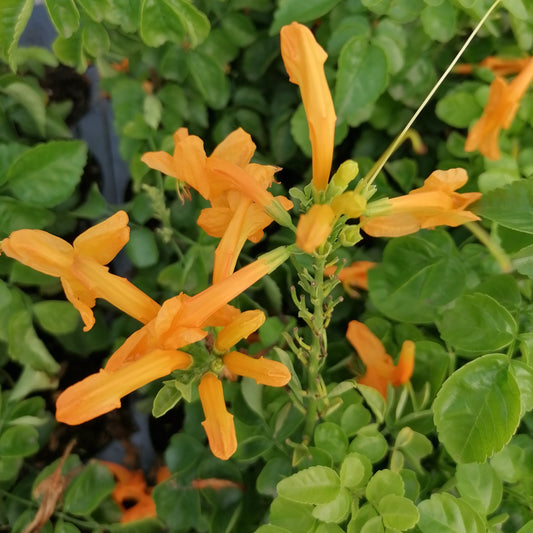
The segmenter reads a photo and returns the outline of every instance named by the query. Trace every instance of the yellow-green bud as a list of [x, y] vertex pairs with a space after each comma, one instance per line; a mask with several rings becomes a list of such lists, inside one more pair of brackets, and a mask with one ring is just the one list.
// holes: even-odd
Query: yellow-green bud
[[358, 173], [359, 169], [358, 165], [355, 161], [351, 160], [346, 160], [341, 164], [336, 172], [331, 179], [331, 184], [337, 189], [339, 193], [345, 191], [349, 185], [356, 177]]
[[331, 206], [337, 216], [344, 215], [350, 218], [358, 218], [365, 212], [367, 204], [366, 198], [354, 191], [348, 191], [332, 199]]
[[341, 245], [345, 247], [349, 247], [353, 246], [362, 239], [359, 226], [345, 226], [341, 231], [340, 235], [340, 239]]

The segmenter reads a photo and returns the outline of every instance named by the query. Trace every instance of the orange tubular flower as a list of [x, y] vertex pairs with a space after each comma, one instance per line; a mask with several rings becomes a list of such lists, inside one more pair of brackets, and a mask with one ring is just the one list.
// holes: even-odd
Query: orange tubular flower
[[181, 294], [166, 301], [155, 318], [130, 336], [124, 343], [109, 359], [104, 369], [71, 386], [60, 395], [56, 404], [56, 417], [58, 421], [73, 425], [80, 424], [110, 411], [120, 406], [120, 398], [155, 379], [165, 376], [174, 370], [187, 368], [191, 362], [190, 355], [177, 351], [182, 347], [202, 339], [207, 333], [202, 329], [208, 325], [225, 325], [237, 314], [226, 307], [228, 302], [283, 263], [289, 256], [288, 250], [282, 247], [264, 255], [253, 263], [236, 272], [224, 280], [191, 297]]
[[89, 330], [95, 322], [92, 310], [96, 298], [102, 298], [141, 322], [146, 323], [156, 315], [159, 309], [158, 304], [126, 279], [110, 273], [105, 265], [110, 262], [129, 239], [128, 216], [124, 211], [119, 211], [109, 218], [80, 234], [71, 245], [62, 239], [44, 231], [25, 229], [16, 231], [1, 242], [1, 251], [7, 255], [36, 270], [52, 276], [59, 277], [67, 298], [79, 312], [85, 325], [84, 330]]
[[367, 326], [357, 321], [350, 321], [348, 327], [346, 335], [347, 339], [357, 351], [366, 368], [365, 374], [358, 379], [358, 383], [375, 388], [386, 400], [387, 394], [387, 387], [389, 383], [394, 386], [398, 386], [409, 381], [414, 368], [415, 346], [413, 342], [408, 340], [403, 343], [398, 363], [396, 367], [391, 357], [387, 354], [383, 345]]
[[116, 479], [116, 484], [112, 493], [112, 497], [122, 510], [121, 523], [126, 523], [145, 518], [153, 517], [157, 516], [155, 503], [151, 496], [151, 489], [147, 486], [145, 478], [142, 470], [131, 471], [120, 465], [112, 462], [104, 461], [98, 461], [107, 467], [112, 473]]
[[507, 83], [501, 76], [495, 78], [490, 87], [488, 101], [482, 115], [469, 132], [465, 145], [465, 151], [471, 152], [477, 149], [488, 159], [495, 160], [501, 158], [498, 143], [499, 134], [501, 129], [508, 129], [511, 125], [518, 110], [520, 102], [533, 80], [533, 58], [530, 58], [524, 67], [511, 83]]
[[224, 399], [222, 384], [218, 378], [212, 373], [208, 372], [203, 376], [199, 385], [199, 390], [202, 407], [205, 415], [205, 420], [202, 424], [207, 435], [210, 448], [213, 454], [217, 457], [223, 460], [229, 459], [237, 449], [237, 441], [233, 419], [233, 416], [227, 411]]
[[470, 221], [479, 220], [479, 217], [465, 209], [481, 197], [481, 192], [457, 193], [456, 190], [466, 184], [468, 177], [465, 169], [458, 168], [445, 171], [439, 170], [433, 172], [426, 180], [422, 187], [410, 191], [408, 195], [377, 202], [384, 206], [375, 212], [379, 216], [361, 217], [361, 228], [369, 235], [376, 237], [396, 237], [410, 234], [422, 229], [431, 229], [440, 225], [445, 225], [455, 227]]
[[327, 54], [316, 41], [312, 33], [306, 26], [295, 22], [283, 27], [280, 34], [282, 58], [291, 82], [299, 86], [309, 127], [309, 132], [312, 149], [313, 183], [316, 190], [326, 190], [331, 168], [333, 153], [336, 116], [332, 99], [323, 66], [327, 58]]
[[[482, 60], [477, 66], [486, 68], [492, 71], [496, 76], [505, 76], [511, 74], [515, 74], [521, 71], [527, 64], [530, 58], [519, 58], [507, 59], [490, 56]], [[459, 74], [471, 74], [475, 65], [469, 64], [458, 64], [453, 71]]]
[[242, 376], [252, 378], [259, 384], [275, 387], [281, 387], [287, 384], [291, 378], [290, 372], [286, 366], [279, 362], [263, 358], [263, 357], [256, 358], [237, 352], [231, 352], [224, 355], [223, 359], [224, 363], [230, 372]]
[[313, 252], [326, 241], [332, 230], [335, 217], [335, 213], [329, 204], [314, 204], [307, 213], [300, 216], [296, 231], [296, 244], [300, 249], [309, 254]]
[[208, 158], [205, 153], [202, 140], [195, 136], [189, 135], [185, 128], [180, 128], [174, 135], [175, 148], [173, 156], [165, 152], [149, 152], [143, 155], [142, 159], [147, 165], [190, 185], [211, 203], [211, 207], [202, 211], [197, 223], [210, 235], [221, 239], [216, 251], [213, 278], [214, 283], [226, 278], [233, 272], [240, 252], [246, 241], [258, 242], [263, 234], [263, 229], [275, 219], [283, 222], [288, 216], [286, 211], [292, 207], [292, 202], [282, 196], [274, 197], [267, 189], [272, 183], [277, 167], [249, 163], [255, 151], [255, 146], [249, 134], [239, 128], [227, 136], [215, 149]]

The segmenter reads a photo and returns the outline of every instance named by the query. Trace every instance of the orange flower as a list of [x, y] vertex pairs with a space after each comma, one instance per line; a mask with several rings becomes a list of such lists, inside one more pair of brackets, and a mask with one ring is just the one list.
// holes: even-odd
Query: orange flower
[[375, 388], [386, 400], [387, 394], [387, 387], [389, 383], [394, 386], [398, 386], [409, 381], [414, 368], [415, 346], [413, 342], [408, 340], [403, 343], [398, 363], [396, 367], [391, 357], [387, 354], [383, 345], [367, 326], [360, 322], [354, 320], [349, 322], [346, 336], [348, 340], [357, 351], [366, 368], [365, 374], [358, 379], [358, 383]]
[[258, 242], [263, 234], [263, 229], [275, 219], [282, 222], [287, 219], [286, 211], [292, 207], [292, 202], [282, 196], [274, 197], [266, 190], [272, 183], [277, 167], [249, 163], [255, 151], [255, 146], [249, 134], [240, 128], [232, 132], [218, 145], [210, 156], [206, 156], [201, 138], [190, 135], [185, 128], [180, 128], [174, 135], [175, 147], [173, 156], [165, 152], [149, 152], [143, 155], [142, 160], [149, 166], [189, 184], [211, 203], [211, 207], [202, 211], [197, 223], [210, 235], [221, 239], [216, 251], [213, 275], [214, 284], [227, 277], [233, 272], [239, 255], [246, 241]]
[[[368, 270], [375, 267], [377, 263], [369, 261], [355, 261], [350, 266], [342, 268], [338, 274], [338, 278], [341, 282], [346, 292], [353, 297], [359, 296], [356, 290], [357, 287], [368, 291]], [[331, 276], [336, 272], [336, 266], [332, 266], [324, 269], [324, 275]]]
[[103, 464], [111, 471], [116, 480], [116, 485], [112, 493], [112, 497], [122, 510], [121, 523], [126, 523], [145, 518], [153, 517], [157, 516], [155, 503], [152, 498], [151, 493], [151, 488], [148, 487], [142, 470], [131, 471], [120, 465], [112, 462], [104, 461], [99, 462]]
[[327, 240], [333, 228], [333, 224], [336, 217], [334, 212], [330, 205], [326, 204], [313, 204], [307, 213], [300, 216], [296, 231], [296, 245], [306, 253], [311, 254]]
[[207, 435], [210, 448], [213, 454], [220, 459], [225, 460], [232, 456], [237, 447], [237, 441], [233, 419], [233, 416], [227, 411], [224, 399], [222, 385], [221, 381], [212, 373], [208, 372], [203, 376], [199, 385], [199, 390], [202, 407], [205, 415], [205, 420], [202, 424]]
[[509, 84], [500, 76], [496, 77], [490, 86], [488, 101], [482, 115], [469, 132], [465, 145], [465, 151], [471, 152], [477, 149], [486, 157], [492, 160], [500, 159], [500, 152], [498, 144], [498, 139], [501, 128], [508, 129], [511, 125], [518, 110], [521, 101], [533, 79], [533, 58], [530, 58], [518, 75]]
[[84, 330], [89, 330], [94, 323], [94, 316], [91, 309], [95, 304], [95, 298], [102, 298], [141, 322], [146, 323], [156, 315], [160, 306], [148, 296], [124, 278], [111, 274], [104, 265], [110, 262], [129, 239], [128, 216], [124, 211], [119, 211], [109, 218], [80, 234], [71, 245], [62, 239], [44, 231], [27, 229], [15, 231], [1, 242], [1, 251], [7, 255], [36, 270], [52, 276], [59, 277], [67, 298], [79, 312], [85, 325]]
[[433, 172], [426, 180], [422, 187], [412, 190], [409, 194], [395, 198], [382, 200], [370, 204], [366, 214], [372, 213], [374, 216], [361, 217], [361, 227], [369, 235], [376, 237], [395, 237], [411, 234], [421, 229], [431, 229], [440, 225], [445, 225], [455, 227], [470, 221], [479, 220], [479, 217], [465, 209], [481, 197], [481, 192], [457, 193], [456, 190], [466, 184], [468, 177], [465, 169], [457, 168], [445, 171], [439, 170]]
[[225, 325], [238, 313], [233, 308], [225, 310], [227, 303], [285, 261], [289, 255], [288, 249], [282, 247], [266, 254], [253, 263], [236, 272], [229, 277], [192, 297], [181, 294], [164, 302], [158, 314], [143, 327], [131, 335], [117, 351], [111, 356], [103, 369], [66, 389], [59, 397], [56, 404], [56, 417], [58, 421], [73, 425], [80, 424], [119, 407], [121, 398], [136, 389], [177, 369], [187, 368], [191, 362], [190, 356], [178, 349], [204, 338], [207, 333], [202, 329], [209, 325]]
[[223, 356], [224, 363], [230, 372], [242, 376], [252, 378], [259, 384], [276, 387], [281, 387], [287, 384], [291, 378], [290, 372], [286, 366], [279, 362], [262, 357], [256, 358], [237, 352], [230, 352]]
[[312, 33], [306, 26], [295, 22], [283, 27], [280, 34], [282, 57], [291, 82], [299, 86], [309, 126], [309, 134], [312, 148], [313, 184], [316, 190], [326, 190], [331, 168], [333, 153], [336, 116], [332, 99], [323, 66], [327, 58], [327, 54], [316, 41]]

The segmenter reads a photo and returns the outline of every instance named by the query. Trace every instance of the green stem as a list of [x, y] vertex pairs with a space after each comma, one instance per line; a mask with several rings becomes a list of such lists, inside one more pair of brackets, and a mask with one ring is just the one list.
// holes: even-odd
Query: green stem
[[502, 272], [507, 273], [512, 270], [511, 260], [502, 248], [492, 239], [490, 235], [482, 226], [475, 222], [469, 222], [463, 225], [469, 229], [474, 236], [482, 243], [496, 260], [501, 268]]
[[448, 67], [431, 90], [402, 131], [393, 141], [375, 163], [362, 181], [365, 190], [369, 188], [390, 157], [404, 140], [406, 134], [427, 104], [433, 96], [450, 72], [454, 67], [479, 30], [500, 2], [502, 0], [495, 0], [494, 2], [473, 30], [461, 48]]

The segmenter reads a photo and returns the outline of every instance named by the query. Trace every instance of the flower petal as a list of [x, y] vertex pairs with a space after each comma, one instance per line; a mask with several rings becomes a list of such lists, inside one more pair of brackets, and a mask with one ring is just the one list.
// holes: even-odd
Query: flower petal
[[226, 352], [241, 340], [246, 338], [265, 323], [265, 314], [260, 310], [250, 310], [241, 313], [229, 324], [222, 329], [218, 334], [215, 343], [215, 349], [220, 353]]
[[230, 352], [223, 357], [224, 363], [230, 371], [238, 375], [254, 379], [257, 383], [269, 386], [277, 387], [281, 387], [287, 384], [291, 378], [291, 374], [288, 368], [280, 362], [267, 359], [262, 357], [256, 358], [237, 352]]
[[230, 162], [242, 168], [244, 168], [250, 161], [255, 151], [256, 147], [250, 135], [241, 128], [238, 128], [230, 133], [212, 152], [210, 157], [216, 157]]
[[229, 459], [237, 449], [237, 441], [234, 423], [233, 416], [227, 412], [223, 394], [222, 382], [212, 373], [208, 372], [202, 378], [198, 388], [201, 402], [205, 417], [205, 421], [201, 423], [204, 427], [212, 454], [223, 460]]
[[332, 208], [327, 204], [314, 204], [307, 213], [300, 216], [296, 231], [296, 244], [300, 249], [309, 254], [313, 252], [326, 241], [332, 230], [335, 214]]

